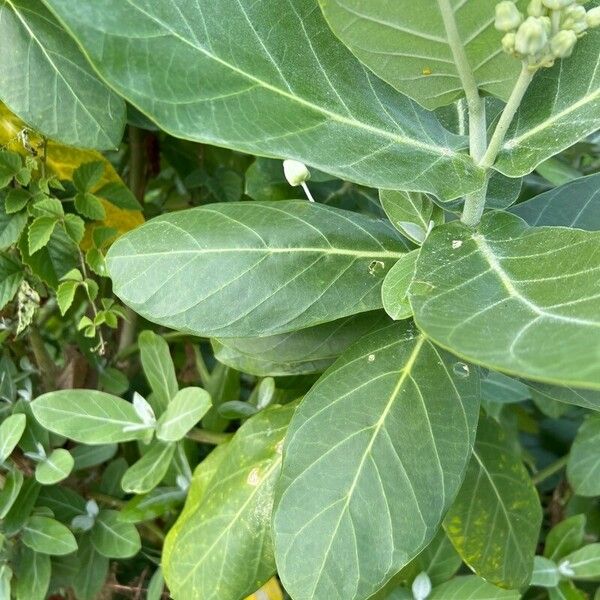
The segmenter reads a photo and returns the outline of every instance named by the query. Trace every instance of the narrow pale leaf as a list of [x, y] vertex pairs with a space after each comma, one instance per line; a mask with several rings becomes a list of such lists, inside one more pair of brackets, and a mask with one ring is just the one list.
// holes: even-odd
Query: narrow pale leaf
[[123, 476], [121, 483], [123, 490], [129, 493], [141, 494], [148, 493], [159, 484], [164, 477], [170, 465], [175, 449], [175, 444], [170, 444], [159, 441], [155, 441], [151, 445], [144, 453], [142, 457], [128, 469]]
[[26, 416], [23, 414], [15, 414], [4, 419], [0, 425], [0, 464], [4, 462], [10, 455], [19, 441], [26, 427]]
[[581, 496], [592, 497], [600, 495], [600, 415], [591, 415], [584, 422], [579, 429], [571, 447], [567, 467], [567, 473], [568, 479], [575, 493]]
[[120, 238], [109, 250], [107, 261], [116, 294], [139, 314], [155, 322], [199, 335], [228, 337], [263, 336], [291, 331], [381, 307], [380, 287], [386, 273], [408, 247], [389, 222], [305, 201], [283, 201], [270, 203], [248, 202], [215, 204], [159, 217]]
[[[79, 0], [45, 0], [81, 44], [98, 72], [112, 87], [169, 133], [196, 141], [229, 147], [256, 155], [293, 158], [347, 180], [377, 188], [425, 190], [449, 200], [482, 187], [485, 176], [461, 150], [466, 140], [448, 133], [434, 116], [368, 72], [330, 31], [315, 0], [291, 0], [283, 9], [280, 0], [200, 0], [165, 11], [161, 4], [137, 1], [103, 0], [83, 5]], [[226, 14], [227, 27], [222, 26]]]
[[211, 402], [209, 394], [203, 389], [195, 387], [189, 387], [181, 390], [173, 397], [166, 410], [157, 422], [157, 439], [167, 442], [176, 442], [183, 438], [194, 425], [204, 416], [211, 406]]
[[585, 546], [566, 556], [560, 563], [561, 572], [569, 572], [571, 579], [581, 580], [600, 581], [600, 543], [593, 543]]
[[163, 338], [149, 330], [140, 332], [138, 339], [140, 350], [140, 356], [144, 373], [153, 393], [150, 401], [156, 414], [161, 415], [166, 409], [170, 401], [178, 391], [178, 385], [174, 367], [167, 342]]
[[421, 249], [416, 276], [410, 291], [410, 298], [417, 324], [432, 340], [467, 360], [495, 370], [541, 382], [567, 386], [600, 389], [600, 362], [595, 359], [600, 351], [600, 314], [599, 310], [600, 280], [594, 273], [600, 269], [600, 233], [555, 227], [530, 228], [518, 217], [504, 213], [492, 213], [484, 218], [477, 231], [456, 222], [434, 229]]
[[579, 514], [568, 518], [554, 526], [547, 535], [544, 550], [544, 556], [554, 561], [556, 561], [573, 552], [582, 546], [584, 542], [586, 519], [585, 515]]
[[408, 297], [408, 291], [415, 275], [416, 268], [416, 264], [419, 254], [419, 250], [414, 250], [400, 258], [388, 273], [384, 281], [382, 288], [382, 299], [384, 308], [390, 317], [395, 320], [399, 320], [406, 319], [412, 316], [412, 309]]
[[423, 550], [435, 535], [443, 517], [459, 489], [471, 452], [478, 414], [479, 374], [436, 348], [407, 322], [373, 332], [349, 348], [304, 398], [293, 419], [286, 440], [283, 469], [278, 486], [274, 524], [278, 571], [286, 589], [297, 600], [346, 600], [366, 598], [376, 592]]

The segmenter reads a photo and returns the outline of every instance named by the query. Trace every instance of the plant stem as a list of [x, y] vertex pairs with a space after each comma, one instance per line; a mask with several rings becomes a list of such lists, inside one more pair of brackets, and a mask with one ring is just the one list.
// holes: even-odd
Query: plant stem
[[[98, 344], [98, 354], [102, 357], [105, 353], [106, 347], [106, 343], [103, 336], [101, 325], [97, 326]], [[85, 258], [79, 246], [78, 249], [81, 270], [84, 280], [88, 279], [87, 267], [86, 269]], [[91, 295], [87, 286], [85, 286], [86, 294], [90, 303], [91, 310], [95, 320], [98, 315], [98, 310], [94, 300]]]
[[486, 170], [492, 167], [496, 159], [507, 134], [509, 128], [529, 86], [535, 74], [536, 70], [531, 70], [528, 65], [524, 62], [521, 72], [510, 97], [502, 113], [488, 147], [483, 157], [478, 165]]
[[34, 326], [30, 326], [29, 333], [29, 339], [36, 363], [39, 369], [44, 387], [47, 391], [53, 391], [56, 387], [57, 368], [55, 363], [50, 356], [47, 350], [44, 342], [39, 332]]
[[215, 445], [219, 445], [227, 442], [231, 439], [233, 434], [215, 432], [197, 428], [193, 428], [186, 436], [187, 438], [197, 442]]
[[532, 477], [532, 480], [535, 485], [537, 485], [561, 471], [566, 465], [568, 461], [569, 455], [566, 455], [538, 472]]
[[481, 189], [465, 196], [465, 201], [461, 218], [461, 222], [470, 227], [476, 227], [481, 220], [484, 211], [488, 186], [488, 178], [486, 178], [486, 183]]

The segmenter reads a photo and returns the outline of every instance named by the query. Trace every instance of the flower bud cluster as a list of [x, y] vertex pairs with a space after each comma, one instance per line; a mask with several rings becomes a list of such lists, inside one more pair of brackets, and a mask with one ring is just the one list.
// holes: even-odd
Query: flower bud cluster
[[590, 0], [530, 0], [527, 9], [527, 15], [521, 13], [513, 0], [502, 0], [496, 6], [495, 28], [505, 33], [502, 39], [502, 46], [504, 51], [524, 61], [533, 69], [553, 66], [555, 59], [570, 57], [578, 39], [584, 35], [588, 29], [600, 27], [600, 6], [586, 11], [585, 5]]

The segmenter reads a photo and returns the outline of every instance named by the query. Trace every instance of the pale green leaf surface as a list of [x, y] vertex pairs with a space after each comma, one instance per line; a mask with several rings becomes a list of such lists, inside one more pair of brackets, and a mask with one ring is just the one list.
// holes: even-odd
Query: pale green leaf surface
[[558, 570], [558, 566], [553, 561], [541, 556], [535, 556], [533, 570], [529, 585], [534, 586], [538, 586], [551, 588], [557, 586], [560, 580], [560, 574]]
[[126, 470], [121, 481], [121, 485], [124, 491], [129, 493], [142, 494], [149, 492], [161, 482], [165, 475], [171, 463], [176, 446], [173, 444], [165, 443], [157, 440], [152, 443], [139, 460]]
[[36, 466], [35, 475], [36, 480], [43, 485], [52, 485], [67, 478], [73, 469], [74, 464], [74, 460], [68, 450], [60, 448], [54, 450], [47, 458]]
[[386, 276], [382, 288], [382, 300], [385, 311], [393, 320], [399, 320], [406, 319], [412, 316], [412, 309], [408, 297], [408, 291], [414, 278], [419, 251], [420, 250], [416, 249], [408, 253], [398, 260]]
[[[463, 88], [443, 16], [445, 2], [400, 0], [390, 3], [385, 0], [320, 0], [320, 4], [327, 19], [333, 30], [361, 61], [383, 79], [430, 110], [450, 103], [464, 96]], [[495, 6], [498, 0], [451, 0], [448, 4], [450, 18], [454, 19], [469, 65], [478, 88], [507, 101], [519, 72], [519, 62], [501, 51], [501, 35], [494, 27]]]
[[584, 422], [579, 429], [571, 447], [567, 467], [567, 477], [575, 493], [581, 496], [592, 497], [600, 495], [600, 415], [591, 415]]
[[510, 211], [524, 219], [530, 226], [558, 226], [573, 227], [593, 231], [600, 230], [600, 173], [586, 177], [582, 177], [546, 192], [511, 208]]
[[0, 48], [2, 54], [12, 58], [1, 62], [0, 73], [2, 84], [0, 99], [16, 114], [28, 124], [48, 137], [70, 145], [104, 150], [116, 148], [121, 140], [125, 119], [125, 105], [122, 99], [99, 80], [81, 51], [40, 0], [3, 0], [0, 4]]
[[456, 222], [434, 229], [421, 249], [416, 275], [410, 290], [410, 298], [417, 324], [435, 342], [471, 362], [515, 376], [566, 386], [600, 389], [600, 362], [596, 359], [600, 352], [600, 279], [594, 275], [600, 268], [600, 233], [555, 227], [530, 228], [518, 217], [504, 213], [493, 213], [485, 217], [476, 231]]
[[36, 420], [45, 428], [78, 442], [91, 445], [113, 443], [145, 438], [147, 430], [140, 429], [141, 421], [132, 404], [109, 394], [94, 390], [63, 390], [45, 394], [39, 397], [30, 404]]
[[0, 425], [0, 464], [4, 462], [10, 455], [19, 441], [26, 427], [26, 416], [23, 414], [15, 414], [4, 419]]
[[529, 583], [532, 573], [534, 556], [540, 530], [542, 512], [537, 492], [520, 458], [513, 453], [511, 445], [504, 432], [496, 422], [489, 419], [480, 419], [475, 447], [462, 487], [444, 522], [444, 528], [461, 556], [474, 572], [489, 582], [507, 588], [518, 588]]
[[13, 505], [20, 493], [24, 479], [22, 473], [15, 469], [10, 471], [5, 475], [5, 479], [3, 487], [0, 491], [0, 519], [4, 519], [13, 506]]
[[489, 375], [482, 380], [482, 398], [488, 401], [500, 403], [514, 403], [521, 402], [530, 398], [531, 393], [526, 385], [520, 381], [514, 379], [497, 372], [490, 372]]
[[544, 556], [552, 560], [556, 561], [573, 552], [583, 545], [585, 532], [586, 518], [584, 514], [578, 514], [567, 518], [556, 525], [551, 529], [546, 538], [544, 550]]
[[98, 515], [91, 533], [91, 542], [98, 553], [109, 558], [128, 558], [134, 556], [141, 549], [141, 541], [135, 525], [119, 520], [119, 511], [111, 510], [102, 510]]
[[221, 362], [242, 372], [260, 376], [281, 376], [322, 372], [333, 363], [344, 350], [362, 336], [374, 329], [389, 323], [387, 315], [380, 310], [351, 316], [298, 331], [258, 338], [217, 338], [212, 340], [215, 357]]
[[203, 389], [195, 387], [189, 387], [181, 390], [173, 397], [166, 410], [157, 422], [157, 439], [167, 442], [175, 442], [183, 438], [188, 432], [204, 415], [211, 408], [211, 402], [209, 394]]
[[85, 49], [90, 61], [114, 89], [171, 134], [191, 140], [228, 147], [256, 155], [296, 159], [341, 178], [377, 188], [424, 190], [448, 200], [483, 187], [484, 175], [461, 150], [466, 140], [448, 133], [434, 116], [368, 72], [331, 32], [314, 0], [263, 0], [257, 3], [252, 0], [204, 0], [167, 7], [148, 0], [103, 0], [83, 4], [78, 0], [45, 0]]
[[50, 582], [51, 574], [51, 561], [48, 555], [33, 551], [27, 547], [22, 547], [19, 554], [19, 562], [18, 567], [15, 571], [16, 581], [13, 586], [14, 591], [16, 594], [16, 600], [45, 600]]
[[[218, 449], [210, 455], [207, 467], [202, 463], [195, 474], [186, 508], [167, 537], [163, 557], [163, 567], [165, 578], [175, 599], [202, 598], [206, 600], [219, 600], [223, 598], [243, 598], [260, 588], [276, 571], [270, 527], [274, 488], [281, 466], [281, 448], [288, 423], [296, 404], [270, 408], [249, 419], [239, 430], [224, 450]], [[211, 477], [218, 470], [219, 477]]]
[[215, 204], [158, 217], [120, 238], [109, 250], [107, 261], [115, 292], [124, 303], [149, 320], [183, 331], [205, 336], [238, 337], [266, 336], [295, 330], [381, 307], [380, 289], [384, 276], [398, 258], [407, 251], [407, 242], [385, 221], [305, 201], [281, 201], [269, 203], [251, 202]]
[[457, 577], [446, 583], [434, 589], [428, 600], [519, 600], [521, 596], [519, 592], [515, 590], [508, 590], [497, 587], [476, 576], [462, 576]]
[[178, 391], [178, 386], [175, 369], [167, 342], [157, 334], [149, 330], [139, 333], [138, 340], [140, 351], [140, 356], [144, 373], [153, 393], [150, 401], [157, 416], [161, 415], [166, 409], [169, 403]]
[[69, 554], [77, 550], [77, 543], [72, 533], [66, 526], [52, 518], [41, 516], [31, 516], [25, 524], [21, 538], [24, 544], [33, 550], [44, 554], [55, 555], [64, 555]]
[[517, 113], [503, 144], [494, 168], [511, 178], [528, 174], [540, 163], [597, 130], [600, 117], [600, 32], [591, 30], [588, 34], [579, 40], [571, 57], [559, 61], [550, 69], [542, 69], [538, 72]]
[[537, 382], [527, 381], [527, 385], [532, 389], [540, 400], [544, 399], [578, 406], [596, 411], [600, 411], [600, 390], [588, 390], [571, 388], [545, 384]]
[[370, 597], [422, 551], [435, 535], [446, 511], [457, 493], [470, 456], [478, 414], [479, 373], [456, 368], [455, 359], [437, 349], [409, 323], [401, 323], [371, 333], [348, 349], [304, 398], [293, 419], [285, 442], [283, 471], [278, 486], [274, 524], [278, 571], [287, 590], [297, 600], [347, 600]]
[[600, 581], [600, 543], [589, 544], [570, 554], [563, 559], [560, 564], [564, 568], [568, 568], [572, 573], [571, 578], [581, 580]]

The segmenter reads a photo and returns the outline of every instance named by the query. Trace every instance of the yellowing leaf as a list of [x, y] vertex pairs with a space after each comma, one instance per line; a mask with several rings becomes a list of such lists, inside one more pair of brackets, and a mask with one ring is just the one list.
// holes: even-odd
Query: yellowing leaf
[[[105, 165], [104, 174], [94, 189], [98, 189], [111, 182], [124, 183], [110, 162], [99, 151], [78, 149], [49, 141], [47, 149], [47, 159], [46, 163], [49, 170], [61, 180], [72, 180], [73, 172], [82, 164], [101, 160]], [[0, 103], [0, 147], [17, 152], [24, 156], [28, 155], [28, 151], [24, 145], [28, 144], [35, 152], [41, 152], [42, 137], [28, 129], [23, 122]], [[82, 248], [87, 249], [91, 246], [91, 230], [99, 225], [111, 227], [117, 230], [120, 235], [137, 227], [144, 222], [143, 214], [139, 211], [121, 209], [106, 201], [102, 200], [106, 213], [106, 220], [87, 227], [86, 235], [81, 244]], [[27, 141], [23, 142], [23, 138], [20, 133], [27, 130]]]
[[245, 599], [247, 600], [283, 600], [283, 594], [280, 586], [276, 578], [272, 578], [263, 586], [256, 592], [250, 596]]

